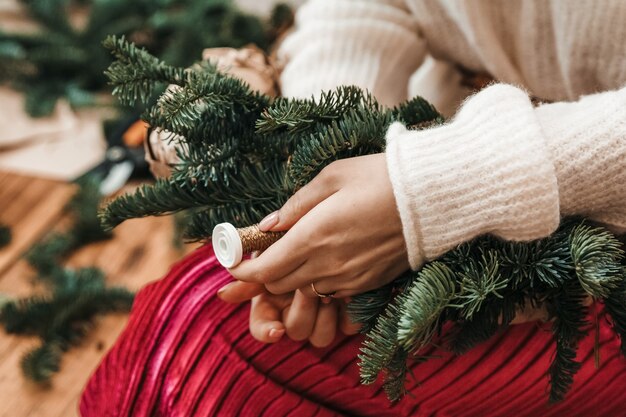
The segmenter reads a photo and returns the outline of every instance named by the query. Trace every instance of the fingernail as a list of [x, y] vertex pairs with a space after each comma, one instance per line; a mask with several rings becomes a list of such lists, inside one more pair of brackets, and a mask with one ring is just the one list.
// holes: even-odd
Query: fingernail
[[217, 292], [217, 296], [219, 297], [234, 283], [230, 282], [232, 283], [229, 283], [220, 288]]
[[285, 329], [280, 329], [271, 328], [269, 332], [269, 337], [273, 339], [277, 339], [281, 338], [284, 334], [285, 333]]
[[332, 298], [328, 297], [323, 297], [325, 298], [321, 298], [321, 302], [324, 304], [330, 304], [332, 302]]
[[259, 229], [262, 231], [267, 231], [274, 227], [278, 222], [279, 218], [278, 215], [278, 211], [276, 211], [263, 218], [259, 224]]

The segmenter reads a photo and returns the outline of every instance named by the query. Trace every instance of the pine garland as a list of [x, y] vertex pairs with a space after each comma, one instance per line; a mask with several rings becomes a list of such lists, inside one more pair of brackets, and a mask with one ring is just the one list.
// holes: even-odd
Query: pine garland
[[0, 321], [8, 333], [37, 336], [40, 340], [40, 345], [23, 356], [21, 365], [24, 375], [35, 382], [48, 384], [53, 374], [59, 371], [62, 354], [72, 346], [80, 342], [90, 328], [95, 317], [106, 313], [129, 311], [135, 295], [122, 287], [106, 287], [104, 274], [99, 268], [83, 268], [75, 270], [63, 266], [63, 262], [67, 256], [75, 250], [89, 243], [109, 238], [111, 234], [101, 228], [97, 214], [101, 199], [99, 192], [99, 180], [89, 177], [79, 184], [79, 190], [67, 205], [74, 219], [71, 229], [64, 233], [53, 233], [41, 242], [34, 245], [26, 255], [27, 262], [37, 271], [37, 280], [43, 284], [47, 290], [44, 294], [31, 296], [23, 299], [3, 300], [0, 306]]
[[[170, 130], [181, 146], [180, 160], [171, 177], [113, 201], [101, 214], [103, 223], [109, 228], [131, 218], [180, 212], [191, 214], [186, 236], [193, 240], [207, 239], [215, 225], [226, 220], [240, 227], [258, 222], [266, 213], [278, 209], [297, 189], [311, 180], [322, 168], [334, 160], [385, 151], [384, 132], [394, 120], [416, 129], [444, 121], [432, 106], [419, 97], [391, 109], [380, 106], [372, 97], [355, 87], [342, 87], [317, 99], [272, 99], [250, 91], [246, 84], [222, 74], [206, 63], [183, 71], [155, 59], [122, 38], [108, 38], [105, 44], [119, 60], [107, 70], [117, 94], [127, 100], [145, 100], [160, 81], [174, 84], [144, 115], [153, 128]], [[549, 370], [551, 402], [564, 397], [580, 365], [574, 360], [579, 340], [587, 333], [585, 296], [604, 302], [626, 351], [626, 269], [623, 264], [624, 244], [607, 231], [578, 219], [569, 219], [549, 238], [527, 243], [506, 242], [487, 235], [460, 246], [416, 272], [408, 271], [389, 285], [354, 297], [348, 308], [355, 322], [362, 323], [366, 338], [360, 353], [361, 381], [369, 385], [382, 375], [387, 396], [394, 401], [404, 396], [408, 361], [429, 359], [419, 354], [440, 335], [445, 322], [452, 322], [452, 331], [443, 335], [449, 347], [460, 354], [508, 327], [518, 311], [528, 305], [546, 308], [553, 320], [555, 355]], [[159, 77], [158, 72], [176, 76]]]
[[[291, 9], [284, 5], [278, 5], [267, 22], [239, 10], [231, 0], [109, 0], [105, 1], [85, 0], [20, 0], [27, 12], [39, 27], [37, 33], [10, 33], [0, 29], [0, 83], [7, 82], [26, 94], [25, 108], [34, 117], [51, 114], [59, 98], [66, 98], [73, 107], [98, 104], [97, 93], [105, 91], [106, 79], [102, 74], [111, 61], [106, 52], [96, 47], [108, 34], [125, 35], [146, 47], [152, 52], [179, 66], [188, 66], [199, 56], [204, 48], [219, 47], [241, 47], [252, 42], [265, 50], [292, 19]], [[85, 27], [77, 27], [71, 20], [71, 14], [87, 14]]]

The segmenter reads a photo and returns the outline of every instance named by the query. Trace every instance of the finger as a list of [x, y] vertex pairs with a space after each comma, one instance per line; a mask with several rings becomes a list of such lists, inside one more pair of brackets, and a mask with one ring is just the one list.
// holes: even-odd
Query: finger
[[300, 233], [292, 233], [288, 232], [284, 236], [255, 258], [242, 261], [241, 263], [234, 267], [228, 270], [238, 280], [247, 282], [264, 283], [272, 282], [285, 276], [295, 270], [305, 262], [305, 253], [302, 249], [305, 244], [304, 240], [307, 237]]
[[[339, 276], [335, 277], [325, 278], [313, 281], [315, 292], [310, 284], [303, 287], [301, 287], [303, 293], [310, 297], [320, 297], [320, 295], [328, 295], [328, 297], [321, 297], [322, 300], [328, 300], [332, 298], [339, 299], [353, 296], [369, 290], [360, 288], [356, 289], [346, 289], [345, 287], [352, 284], [347, 283]], [[281, 294], [287, 292], [291, 287], [290, 282], [285, 282], [282, 280], [279, 282], [273, 283], [266, 289], [273, 294]], [[371, 286], [375, 288], [376, 284], [372, 283]], [[367, 286], [362, 288], [368, 288]]]
[[250, 300], [254, 297], [264, 292], [265, 292], [265, 287], [261, 284], [241, 282], [242, 281], [234, 281], [224, 286], [217, 291], [217, 296], [222, 300], [229, 303], [239, 303]]
[[[372, 267], [361, 275], [352, 276], [343, 274], [329, 277], [322, 277], [313, 281], [316, 291], [321, 294], [331, 294], [335, 298], [345, 298], [360, 294], [369, 291], [374, 290], [391, 281], [401, 274], [405, 269], [401, 266], [394, 266], [382, 269], [377, 266]], [[277, 283], [279, 285], [268, 288], [268, 291], [277, 294], [283, 293], [289, 289], [290, 285], [280, 286], [289, 283], [287, 276]], [[303, 292], [307, 295], [311, 296], [315, 294], [310, 284], [308, 289], [303, 288]], [[305, 266], [310, 269], [308, 262]], [[301, 273], [297, 271], [293, 275]], [[309, 265], [314, 265], [311, 261]]]
[[293, 271], [279, 279], [273, 280], [265, 284], [266, 290], [273, 294], [284, 294], [299, 289], [310, 297], [317, 297], [310, 284], [314, 282], [316, 289], [320, 294], [325, 293], [331, 293], [332, 291], [325, 292], [319, 289], [318, 283], [324, 281], [327, 286], [331, 286], [337, 288], [339, 280], [339, 276], [321, 276], [319, 268], [315, 267], [311, 261], [307, 260]]
[[316, 320], [319, 302], [317, 299], [311, 298], [306, 296], [299, 291], [295, 291], [292, 303], [286, 316], [283, 321], [286, 328], [287, 335], [293, 340], [299, 341], [307, 339], [312, 335]]
[[326, 168], [311, 181], [300, 189], [292, 196], [288, 200], [278, 211], [269, 215], [261, 222], [263, 231], [284, 231], [289, 229], [301, 218], [318, 204], [335, 193], [338, 190], [332, 180], [333, 176], [330, 172], [330, 169]]
[[315, 283], [311, 283], [310, 285], [303, 288], [301, 290], [307, 297], [314, 298], [318, 298], [321, 303], [328, 304], [332, 302], [334, 297], [334, 293], [325, 293], [319, 292], [315, 286]]
[[250, 321], [249, 325], [251, 335], [258, 341], [266, 343], [274, 343], [281, 339], [285, 332], [284, 324], [280, 321], [280, 317], [282, 309], [276, 303], [272, 302], [272, 296], [262, 294], [252, 299], [250, 314]]
[[362, 325], [358, 323], [353, 322], [347, 310], [348, 302], [350, 302], [345, 299], [341, 300], [338, 300], [339, 304], [339, 327], [342, 333], [346, 335], [353, 335], [359, 333]]
[[[327, 279], [317, 280], [301, 288], [301, 290], [306, 296], [311, 297], [315, 297], [319, 298], [326, 303], [330, 300], [336, 297], [336, 291], [329, 290], [328, 287], [329, 287], [328, 283], [333, 281], [335, 278], [329, 278]], [[334, 287], [338, 286], [333, 283], [330, 285]], [[328, 297], [323, 297], [323, 295], [328, 295]], [[323, 281], [325, 284], [320, 285]], [[279, 286], [278, 289], [282, 289]], [[282, 282], [278, 284], [283, 284]], [[314, 284], [315, 290], [313, 287]], [[273, 293], [273, 291], [269, 291]], [[274, 289], [274, 287], [271, 288]]]
[[[307, 259], [316, 248], [315, 243], [320, 243], [311, 240], [311, 236], [315, 234], [319, 227], [317, 223], [319, 222], [318, 213], [314, 210], [309, 212], [304, 212], [311, 220], [303, 220], [287, 231], [285, 235], [268, 248], [255, 259], [249, 259], [242, 262], [228, 271], [237, 279], [248, 282], [267, 283], [279, 280], [292, 272], [305, 263]], [[283, 292], [293, 291], [304, 285], [296, 285]], [[332, 195], [335, 191], [329, 191], [320, 195]]]
[[329, 304], [320, 304], [318, 310], [317, 319], [311, 336], [309, 340], [314, 347], [325, 347], [331, 344], [335, 340], [338, 317], [338, 310], [337, 303], [333, 303]]
[[[283, 294], [300, 288], [308, 297], [318, 296], [310, 285], [313, 283], [318, 294], [332, 294], [336, 298], [344, 298], [375, 289], [392, 280], [404, 270], [397, 272], [397, 268], [381, 269], [380, 265], [375, 265], [361, 274], [356, 271], [344, 272], [337, 268], [331, 269], [326, 265], [328, 261], [323, 257], [308, 259], [295, 270], [279, 279], [266, 283], [266, 289], [273, 294]], [[316, 256], [314, 251], [309, 256]]]

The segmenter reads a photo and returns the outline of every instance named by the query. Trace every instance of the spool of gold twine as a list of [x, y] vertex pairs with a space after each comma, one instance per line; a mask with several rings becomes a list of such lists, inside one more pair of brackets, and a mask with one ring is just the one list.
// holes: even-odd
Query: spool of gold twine
[[287, 232], [264, 232], [260, 230], [258, 225], [253, 225], [247, 227], [237, 228], [237, 232], [240, 238], [242, 246], [243, 254], [250, 254], [255, 251], [262, 251], [266, 249], [282, 237]]
[[224, 267], [231, 268], [239, 264], [245, 254], [251, 254], [252, 252], [265, 250], [283, 236], [286, 232], [262, 232], [257, 225], [240, 228], [235, 228], [231, 223], [221, 223], [214, 228], [212, 237], [213, 249], [218, 260]]

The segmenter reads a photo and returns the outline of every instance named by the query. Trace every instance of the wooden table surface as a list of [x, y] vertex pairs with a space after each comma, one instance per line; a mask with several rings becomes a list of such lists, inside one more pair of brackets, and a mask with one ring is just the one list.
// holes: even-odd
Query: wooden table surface
[[[35, 345], [38, 340], [7, 334], [0, 329], [0, 417], [78, 417], [77, 404], [79, 396], [89, 376], [123, 328], [127, 320], [127, 314], [115, 314], [98, 319], [96, 326], [80, 346], [73, 348], [64, 355], [60, 372], [53, 377], [51, 388], [43, 388], [25, 379], [22, 375], [19, 362], [23, 353]], [[34, 291], [32, 280], [35, 274], [22, 258], [23, 252], [53, 229], [62, 228], [68, 220], [62, 209], [76, 189], [66, 183], [0, 172], [0, 222], [11, 227], [13, 238], [10, 245], [0, 249], [0, 294], [12, 296], [27, 296]], [[72, 256], [67, 263], [71, 266], [98, 266], [104, 270], [109, 284], [122, 285], [134, 290], [164, 275], [172, 263], [184, 255], [173, 246], [172, 222], [170, 218], [160, 217], [135, 220], [127, 222], [115, 230], [113, 239], [84, 247]]]

